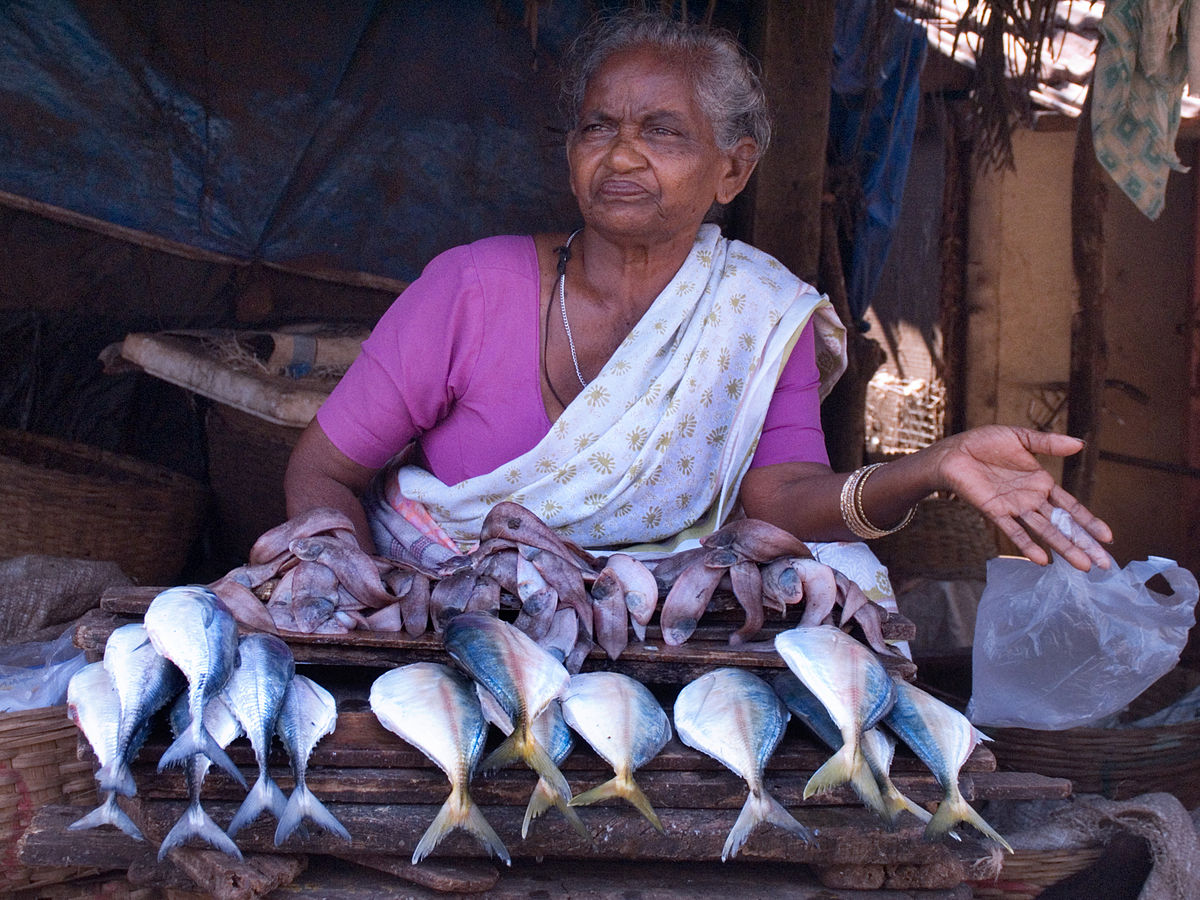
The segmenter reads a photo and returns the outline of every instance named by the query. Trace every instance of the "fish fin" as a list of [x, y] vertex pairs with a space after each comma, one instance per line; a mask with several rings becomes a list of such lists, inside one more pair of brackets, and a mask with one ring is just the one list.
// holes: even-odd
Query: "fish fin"
[[212, 762], [224, 770], [244, 789], [249, 788], [244, 777], [225, 752], [203, 725], [202, 717], [194, 717], [191, 723], [164, 752], [158, 763], [159, 772], [170, 766], [181, 765], [197, 754], [203, 754]]
[[487, 822], [479, 808], [475, 805], [466, 791], [453, 786], [451, 792], [431, 824], [419, 841], [412, 856], [412, 864], [417, 865], [438, 845], [443, 838], [456, 828], [461, 828], [475, 836], [489, 852], [511, 866], [511, 858], [503, 842]]
[[263, 771], [235, 814], [227, 830], [227, 834], [232, 838], [243, 827], [256, 819], [265, 811], [269, 811], [277, 820], [282, 816], [287, 804], [287, 799], [281, 790], [265, 771]]
[[546, 784], [545, 780], [540, 777], [530, 798], [522, 825], [521, 834], [523, 839], [527, 838], [530, 825], [533, 819], [539, 816], [551, 806], [557, 807], [576, 831], [594, 847], [594, 839], [572, 806], [574, 802], [568, 803], [560, 796], [555, 796], [553, 792]]
[[523, 839], [527, 838], [530, 825], [534, 819], [538, 817], [553, 805], [553, 798], [550, 791], [544, 786], [544, 782], [540, 777], [530, 797], [522, 824], [521, 835]]
[[136, 796], [136, 785], [127, 761], [123, 758], [116, 758], [98, 770], [95, 777], [101, 790], [115, 792], [127, 797]]
[[68, 825], [68, 830], [84, 830], [104, 825], [113, 825], [134, 839], [140, 841], [145, 841], [144, 836], [138, 827], [120, 807], [116, 801], [116, 794], [110, 790], [104, 802], [86, 815]]
[[288, 800], [278, 823], [273, 842], [278, 846], [295, 831], [306, 817], [321, 827], [348, 842], [352, 840], [348, 831], [303, 782], [297, 784]]
[[804, 789], [803, 798], [807, 799], [812, 795], [824, 792], [851, 781], [857, 768], [865, 768], [863, 757], [857, 747], [844, 742], [841, 747], [811, 776]]
[[241, 861], [243, 856], [236, 845], [197, 803], [191, 803], [160, 845], [158, 858], [161, 862], [172, 847], [183, 845], [190, 837], [198, 837], [217, 849]]
[[619, 798], [627, 802], [640, 812], [655, 829], [665, 834], [665, 830], [657, 814], [640, 788], [631, 778], [618, 775], [606, 782], [573, 797], [570, 806], [585, 806], [606, 799]]
[[895, 818], [890, 811], [888, 805], [883, 796], [876, 778], [860, 753], [857, 768], [852, 770], [849, 781], [853, 790], [866, 806], [890, 824], [894, 824]]
[[555, 800], [560, 798], [565, 807], [571, 800], [571, 789], [566, 779], [542, 746], [528, 729], [522, 726], [513, 733], [520, 736], [519, 746], [523, 748], [522, 756], [533, 771], [538, 774]]
[[[904, 810], [908, 812], [927, 824], [932, 817], [931, 813], [898, 790], [894, 784], [888, 779], [884, 786], [882, 793], [886, 814], [883, 818], [894, 828]], [[951, 837], [956, 837], [952, 832]]]
[[763, 789], [759, 795], [751, 791], [722, 849], [722, 862], [735, 855], [744, 844], [755, 827], [762, 822], [769, 822], [794, 834], [806, 842], [812, 842], [812, 833], [792, 816], [782, 805]]
[[515, 762], [523, 759], [516, 735], [515, 730], [479, 764], [478, 770], [485, 773], [493, 771]]
[[950, 830], [960, 822], [971, 825], [984, 835], [1000, 844], [1010, 853], [1015, 852], [1010, 844], [983, 819], [956, 790], [940, 803], [936, 811], [927, 824], [924, 835], [927, 840], [934, 840], [946, 833], [958, 839]]

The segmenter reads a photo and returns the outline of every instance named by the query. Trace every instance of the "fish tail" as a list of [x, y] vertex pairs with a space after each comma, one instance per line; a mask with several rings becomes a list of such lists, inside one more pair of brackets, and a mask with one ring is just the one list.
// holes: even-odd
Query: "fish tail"
[[594, 839], [578, 815], [572, 807], [573, 799], [571, 803], [564, 802], [563, 797], [554, 795], [553, 791], [547, 786], [544, 779], [540, 777], [530, 798], [522, 825], [521, 835], [523, 839], [527, 838], [529, 827], [533, 819], [545, 812], [552, 805], [559, 809], [575, 830], [584, 838], [594, 845]]
[[527, 838], [530, 825], [532, 821], [546, 811], [553, 803], [553, 798], [549, 789], [545, 787], [545, 782], [540, 777], [530, 797], [522, 824], [521, 834], [523, 839]]
[[481, 762], [479, 766], [479, 772], [490, 772], [520, 760], [524, 758], [519, 745], [516, 730]]
[[865, 758], [860, 752], [856, 761], [859, 765], [851, 771], [850, 780], [851, 787], [867, 808], [873, 811], [890, 824], [894, 824], [895, 818], [881, 792], [878, 781], [865, 762]]
[[129, 797], [136, 796], [136, 785], [127, 760], [119, 756], [98, 770], [96, 774], [97, 782], [102, 790], [113, 792]]
[[762, 822], [773, 824], [794, 834], [806, 842], [812, 841], [812, 833], [794, 818], [787, 810], [764, 789], [758, 793], [751, 791], [735, 823], [728, 836], [722, 851], [722, 861], [736, 854], [744, 844], [755, 827]]
[[[814, 794], [825, 792], [845, 783], [852, 781], [855, 774], [865, 767], [863, 757], [857, 745], [846, 742], [810, 777], [804, 789], [803, 798], [807, 799]], [[878, 794], [877, 785], [874, 793]]]
[[648, 799], [631, 777], [619, 775], [602, 784], [573, 797], [570, 806], [584, 806], [606, 799], [619, 798], [625, 800], [642, 814], [656, 830], [665, 834], [665, 829]]
[[903, 812], [907, 811], [922, 821], [928, 823], [931, 818], [931, 813], [910, 799], [896, 788], [895, 784], [889, 779], [885, 783], [882, 793], [886, 814], [884, 818], [892, 827], [896, 824]]
[[292, 834], [306, 817], [321, 827], [348, 842], [352, 840], [348, 831], [303, 782], [298, 782], [287, 802], [278, 823], [274, 839], [275, 846], [279, 846], [286, 838]]
[[212, 737], [203, 724], [202, 717], [193, 717], [190, 725], [176, 739], [163, 754], [158, 764], [159, 773], [169, 766], [182, 765], [197, 754], [203, 754], [212, 762], [224, 770], [244, 789], [248, 787], [244, 777], [222, 748]]
[[925, 838], [932, 840], [950, 832], [952, 837], [956, 837], [951, 830], [956, 824], [963, 822], [972, 826], [987, 837], [997, 842], [1010, 853], [1014, 852], [1010, 844], [983, 819], [966, 801], [956, 789], [949, 794], [939, 805], [936, 811], [928, 822], [924, 834]]
[[416, 865], [435, 849], [442, 839], [456, 828], [461, 828], [475, 836], [489, 852], [511, 866], [511, 858], [503, 842], [488, 823], [465, 789], [454, 786], [435, 818], [418, 843], [412, 857], [412, 863]]
[[566, 779], [542, 746], [528, 729], [523, 727], [517, 729], [513, 734], [520, 734], [521, 739], [518, 746], [522, 748], [522, 756], [533, 771], [537, 773], [544, 782], [556, 804], [561, 800], [562, 806], [567, 806], [571, 799], [571, 790]]
[[116, 793], [109, 790], [103, 803], [87, 814], [69, 825], [68, 830], [84, 830], [104, 825], [113, 825], [134, 839], [141, 841], [146, 840], [137, 826], [116, 802]]
[[164, 839], [159, 849], [158, 858], [161, 862], [172, 847], [183, 845], [190, 837], [198, 837], [217, 849], [237, 859], [242, 860], [241, 852], [230, 838], [209, 816], [202, 808], [199, 803], [195, 802], [189, 805], [183, 814]]
[[282, 816], [287, 804], [287, 799], [266, 771], [262, 770], [257, 780], [237, 811], [227, 830], [227, 834], [232, 837], [243, 827], [256, 819], [263, 811], [269, 811], [277, 820]]

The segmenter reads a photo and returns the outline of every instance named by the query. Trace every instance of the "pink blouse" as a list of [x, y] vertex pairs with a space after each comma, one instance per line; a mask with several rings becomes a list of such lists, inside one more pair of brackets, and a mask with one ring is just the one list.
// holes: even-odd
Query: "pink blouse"
[[[531, 450], [552, 427], [541, 397], [539, 378], [539, 274], [535, 244], [529, 236], [500, 236], [454, 248], [437, 256], [381, 317], [358, 357], [317, 413], [318, 422], [335, 446], [351, 460], [375, 470], [416, 438], [430, 471], [448, 485], [491, 471]], [[829, 462], [819, 419], [819, 385], [811, 320], [784, 368], [769, 408], [752, 467], [794, 461]]]

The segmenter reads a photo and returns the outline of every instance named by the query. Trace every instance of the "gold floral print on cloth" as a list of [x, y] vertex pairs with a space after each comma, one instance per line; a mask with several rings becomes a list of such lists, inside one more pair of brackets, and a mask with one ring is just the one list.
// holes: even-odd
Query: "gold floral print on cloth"
[[844, 335], [827, 301], [772, 258], [744, 244], [724, 239], [715, 225], [702, 227], [692, 254], [594, 380], [577, 396], [534, 449], [496, 470], [449, 487], [418, 467], [404, 467], [397, 474], [399, 494], [423, 504], [453, 539], [465, 546], [477, 540], [483, 516], [500, 500], [511, 500], [529, 508], [565, 537], [594, 548], [663, 542], [706, 520], [715, 528], [728, 514], [753, 453], [778, 376], [794, 342], [811, 316], [817, 315], [818, 360], [826, 360], [830, 371], [822, 371], [823, 395], [844, 368]]

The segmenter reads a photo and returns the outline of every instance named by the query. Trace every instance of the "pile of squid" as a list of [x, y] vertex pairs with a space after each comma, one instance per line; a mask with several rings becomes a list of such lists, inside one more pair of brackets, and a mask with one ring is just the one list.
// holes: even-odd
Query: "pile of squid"
[[699, 547], [648, 561], [620, 552], [599, 557], [562, 538], [533, 513], [515, 502], [500, 502], [484, 518], [477, 547], [432, 569], [367, 553], [356, 541], [353, 523], [339, 511], [320, 507], [264, 532], [249, 551], [248, 561], [209, 585], [245, 626], [274, 633], [333, 634], [365, 629], [420, 636], [430, 628], [439, 634], [456, 614], [471, 611], [515, 614], [514, 625], [577, 672], [596, 645], [615, 661], [633, 636], [641, 642], [655, 616], [665, 644], [678, 646], [691, 638], [705, 612], [742, 608], [745, 621], [729, 633], [729, 646], [768, 650], [771, 644], [756, 645], [768, 610], [785, 618], [790, 607], [799, 608], [801, 625], [833, 624], [843, 629], [856, 622], [866, 642], [879, 653], [892, 654], [881, 633], [885, 611], [843, 574], [815, 560], [805, 544], [784, 530], [758, 519], [737, 519], [703, 538]]

